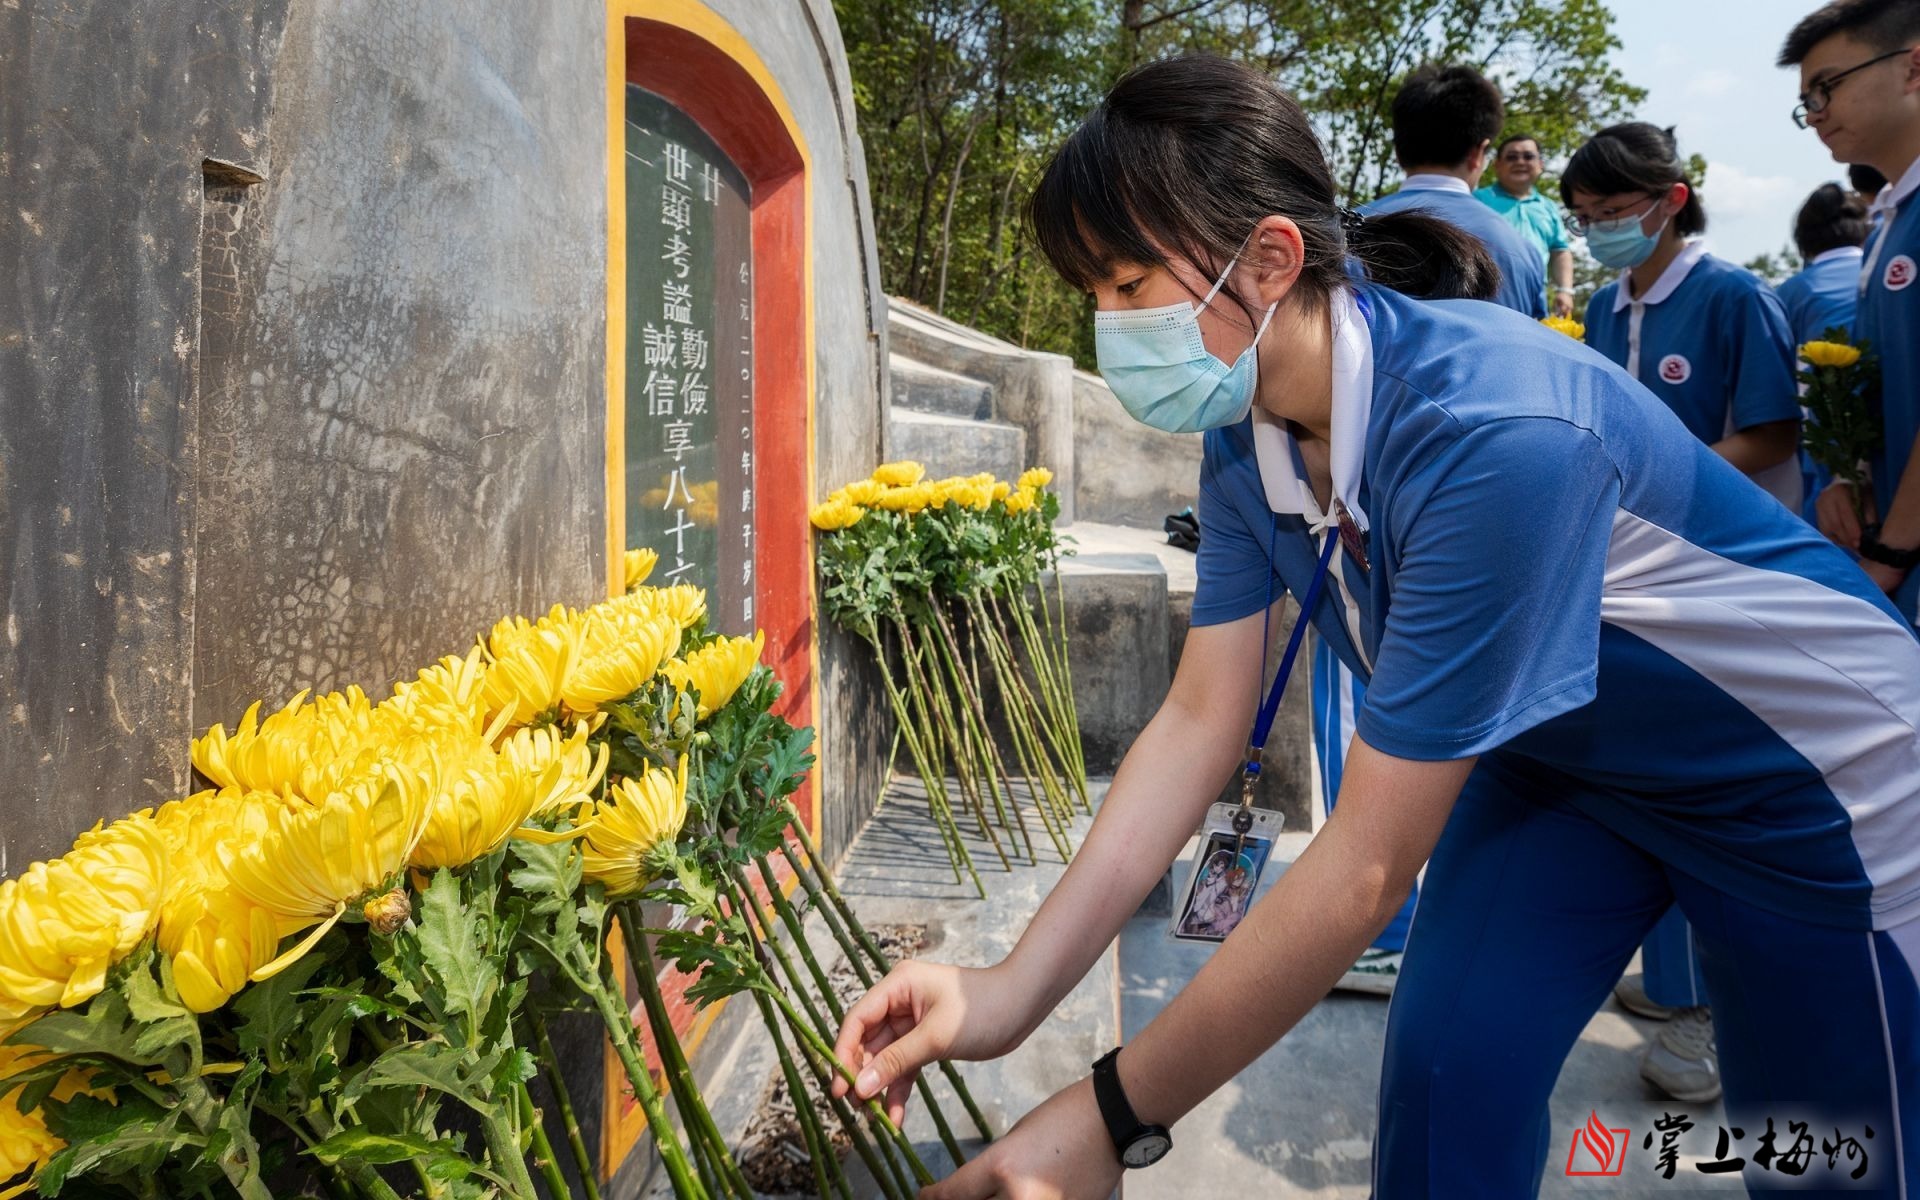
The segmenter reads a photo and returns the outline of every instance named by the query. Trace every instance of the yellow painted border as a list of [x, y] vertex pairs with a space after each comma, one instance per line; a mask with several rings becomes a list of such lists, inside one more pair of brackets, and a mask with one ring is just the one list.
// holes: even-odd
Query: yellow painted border
[[[805, 393], [806, 502], [817, 494], [816, 433], [817, 374], [815, 324], [813, 165], [809, 147], [786, 96], [766, 64], [735, 26], [699, 0], [608, 0], [606, 11], [606, 78], [608, 216], [606, 342], [606, 556], [609, 595], [619, 595], [624, 585], [625, 503], [624, 448], [626, 324], [626, 227], [625, 154], [626, 20], [643, 19], [678, 27], [702, 39], [739, 66], [759, 86], [782, 121], [801, 161], [802, 210], [803, 342]], [[819, 841], [824, 803], [821, 766], [825, 753], [820, 717], [821, 658], [816, 584], [810, 564], [806, 572], [809, 621], [809, 696], [816, 732], [816, 762], [810, 778], [814, 797], [811, 834]], [[637, 1110], [625, 1121], [618, 1120], [620, 1088], [625, 1087], [625, 1072], [608, 1048], [606, 1117], [601, 1141], [603, 1168], [609, 1176], [620, 1166], [638, 1138], [645, 1119]], [[690, 1055], [709, 1032], [720, 1011], [717, 1004], [699, 1014], [684, 1043]], [[811, 527], [805, 530], [811, 556]], [[788, 880], [789, 893], [798, 880]]]

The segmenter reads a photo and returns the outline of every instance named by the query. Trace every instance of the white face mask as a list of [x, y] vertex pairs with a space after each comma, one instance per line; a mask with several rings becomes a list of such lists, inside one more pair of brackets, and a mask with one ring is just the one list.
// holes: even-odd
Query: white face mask
[[1257, 346], [1276, 309], [1277, 301], [1265, 313], [1248, 348], [1229, 367], [1206, 349], [1197, 316], [1221, 290], [1239, 257], [1238, 253], [1198, 305], [1188, 301], [1146, 310], [1096, 312], [1095, 318], [1096, 356], [1101, 375], [1130, 414], [1147, 426], [1173, 433], [1199, 432], [1235, 424], [1249, 413], [1257, 388]]

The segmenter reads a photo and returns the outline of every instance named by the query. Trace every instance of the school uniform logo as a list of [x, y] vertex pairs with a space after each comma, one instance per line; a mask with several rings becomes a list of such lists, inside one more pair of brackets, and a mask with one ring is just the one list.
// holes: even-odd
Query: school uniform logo
[[1663, 358], [1658, 365], [1659, 378], [1665, 383], [1676, 385], [1685, 383], [1691, 377], [1691, 365], [1687, 358], [1678, 354], [1670, 354]]
[[1894, 257], [1886, 266], [1883, 278], [1884, 287], [1891, 292], [1903, 290], [1914, 282], [1916, 275], [1916, 264], [1913, 258], [1903, 254]]
[[1631, 1134], [1630, 1128], [1609, 1128], [1597, 1115], [1596, 1110], [1585, 1126], [1575, 1131], [1568, 1157], [1566, 1175], [1570, 1177], [1620, 1176], [1626, 1163]]

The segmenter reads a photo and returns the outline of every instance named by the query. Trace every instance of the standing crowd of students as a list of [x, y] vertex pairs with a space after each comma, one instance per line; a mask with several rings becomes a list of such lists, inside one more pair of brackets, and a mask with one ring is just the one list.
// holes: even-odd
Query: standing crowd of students
[[[1807, 270], [1778, 291], [1706, 250], [1707, 204], [1685, 176], [1674, 132], [1636, 121], [1596, 131], [1561, 170], [1558, 202], [1539, 193], [1540, 145], [1508, 131], [1498, 89], [1472, 69], [1435, 66], [1413, 72], [1392, 105], [1402, 187], [1358, 211], [1344, 204], [1308, 114], [1267, 75], [1215, 56], [1169, 58], [1130, 70], [1054, 154], [1027, 206], [1035, 242], [1063, 281], [1093, 297], [1098, 364], [1118, 403], [1145, 426], [1204, 438], [1192, 621], [1169, 694], [1122, 762], [1082, 847], [1005, 958], [982, 968], [905, 961], [849, 1009], [836, 1047], [859, 1092], [901, 1114], [919, 1069], [937, 1060], [994, 1058], [1016, 1049], [1078, 983], [1163, 877], [1236, 770], [1255, 774], [1294, 649], [1269, 684], [1266, 649], [1288, 593], [1315, 634], [1316, 742], [1326, 813], [1311, 841], [1160, 1013], [926, 1196], [930, 1200], [1107, 1198], [1122, 1176], [1171, 1154], [1182, 1119], [1342, 985], [1390, 993], [1371, 1181], [1379, 1198], [1535, 1195], [1548, 1160], [1572, 1161], [1548, 1107], [1564, 1058], [1608, 997], [1665, 1021], [1643, 1073], [1675, 1097], [1721, 1096], [1749, 1190], [1824, 1184], [1885, 1198], [1920, 1194], [1920, 469], [1920, 200], [1920, 0], [1831, 0], [1788, 30], [1778, 65], [1800, 71], [1794, 121], [1815, 131], [1840, 163], [1892, 182], [1823, 186], [1794, 221]], [[1837, 327], [1872, 345], [1884, 431], [1866, 497], [1824, 482], [1807, 520], [1795, 343]], [[1801, 1179], [1768, 1168], [1794, 1123], [1857, 1155], [1858, 1174]], [[1575, 240], [1617, 275], [1586, 306], [1584, 347], [1541, 320], [1571, 314]]]

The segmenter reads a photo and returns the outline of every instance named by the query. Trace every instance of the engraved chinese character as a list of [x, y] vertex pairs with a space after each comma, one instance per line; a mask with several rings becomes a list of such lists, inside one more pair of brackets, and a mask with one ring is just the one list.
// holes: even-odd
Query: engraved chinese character
[[749, 282], [749, 270], [748, 263], [743, 259], [738, 266], [738, 279], [743, 286]]
[[691, 248], [677, 231], [672, 234], [662, 255], [662, 260], [671, 263], [675, 270], [676, 278], [685, 279], [689, 273]]
[[668, 181], [686, 187], [687, 179], [690, 162], [686, 148], [679, 143], [666, 141], [663, 158], [665, 174]]
[[662, 505], [663, 510], [675, 508], [675, 491], [679, 492], [684, 506], [694, 504], [694, 498], [685, 480], [685, 465], [680, 465], [675, 467], [667, 486], [666, 502]]
[[706, 413], [708, 408], [708, 385], [698, 372], [685, 372], [681, 380], [682, 412], [687, 415], [700, 415]]
[[744, 513], [750, 512], [752, 507], [752, 490], [750, 487], [743, 490], [741, 494], [741, 512]]
[[753, 598], [749, 596], [744, 598], [743, 603], [743, 619], [744, 623], [750, 626], [753, 622]]
[[674, 377], [651, 368], [642, 390], [647, 399], [648, 417], [674, 416], [674, 404], [678, 391]]
[[691, 228], [691, 197], [687, 194], [676, 190], [669, 186], [663, 185], [661, 189], [661, 224], [678, 232], [685, 233]]
[[665, 438], [663, 449], [672, 455], [676, 462], [681, 461], [684, 452], [692, 448], [690, 437], [692, 427], [691, 423], [684, 421], [671, 421], [663, 427]]
[[650, 367], [659, 366], [672, 367], [679, 348], [676, 332], [671, 326], [661, 329], [649, 322], [643, 326], [642, 332], [644, 364]]
[[663, 320], [688, 325], [692, 324], [691, 305], [691, 284], [680, 284], [665, 282], [662, 287]]
[[681, 510], [676, 513], [677, 519], [675, 525], [669, 528], [666, 532], [674, 537], [676, 560], [684, 559], [684, 533], [697, 527], [687, 519], [687, 514], [685, 510]]
[[709, 345], [706, 330], [690, 329], [685, 332], [681, 342], [681, 354], [680, 365], [685, 368], [704, 369], [708, 366], [709, 356]]
[[720, 176], [711, 162], [703, 162], [700, 175], [702, 199], [710, 203], [717, 203], [722, 187]]
[[677, 559], [674, 567], [667, 572], [667, 578], [671, 581], [678, 581], [694, 569], [695, 563], [682, 559]]

